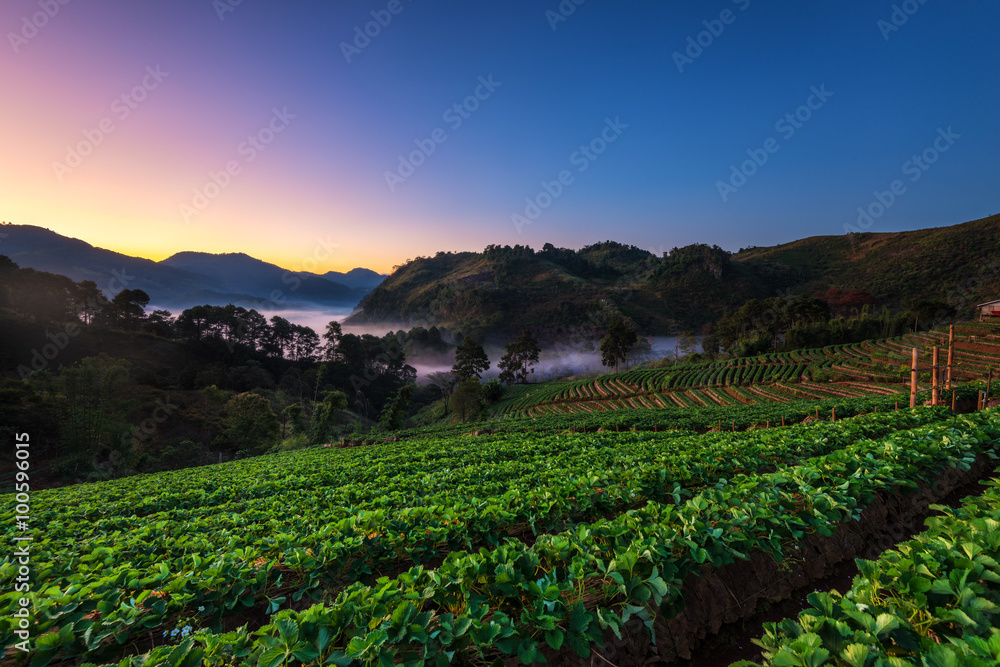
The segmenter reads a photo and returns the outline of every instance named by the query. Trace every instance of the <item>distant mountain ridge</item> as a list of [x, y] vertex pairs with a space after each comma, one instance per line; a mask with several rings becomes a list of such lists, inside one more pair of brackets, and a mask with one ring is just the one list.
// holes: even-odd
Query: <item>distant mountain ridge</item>
[[[242, 253], [216, 254], [184, 251], [159, 262], [135, 257], [96, 247], [78, 239], [66, 237], [45, 228], [28, 225], [3, 225], [0, 229], [0, 255], [7, 255], [20, 266], [65, 275], [76, 281], [92, 279], [109, 297], [124, 288], [141, 289], [150, 295], [152, 304], [172, 308], [185, 308], [195, 305], [224, 305], [228, 303], [250, 307], [270, 309], [283, 308], [352, 307], [385, 277], [362, 267], [343, 274], [332, 272], [325, 275], [290, 271]], [[344, 283], [335, 279], [340, 276], [346, 277]]]
[[635, 323], [644, 335], [670, 335], [685, 329], [696, 330], [752, 299], [807, 294], [834, 288], [868, 291], [883, 305], [895, 310], [910, 298], [940, 298], [966, 309], [1000, 296], [1000, 214], [983, 219], [952, 226], [913, 231], [812, 237], [776, 246], [751, 248], [733, 254], [715, 246], [693, 245], [658, 256], [641, 249], [612, 242], [599, 243], [576, 251], [545, 245], [540, 252], [524, 246], [490, 246], [482, 252], [438, 253], [435, 257], [419, 258], [399, 268], [360, 302], [360, 309], [345, 321], [351, 325], [442, 325], [483, 340], [505, 342], [526, 328], [551, 341], [568, 341], [596, 333], [609, 318], [623, 316]]

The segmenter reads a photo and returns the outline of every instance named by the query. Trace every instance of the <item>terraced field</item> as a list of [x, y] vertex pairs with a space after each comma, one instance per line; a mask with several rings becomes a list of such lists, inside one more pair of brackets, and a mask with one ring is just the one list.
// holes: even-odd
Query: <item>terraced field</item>
[[[5, 538], [32, 536], [33, 587], [29, 593], [13, 593], [19, 564], [7, 554], [0, 566], [0, 634], [7, 664], [233, 665], [470, 664], [590, 661], [607, 650], [653, 650], [665, 660], [702, 631], [684, 606], [695, 576], [751, 558], [789, 559], [811, 534], [831, 535], [882, 497], [995, 453], [1000, 442], [1000, 415], [993, 411], [954, 417], [949, 409], [924, 407], [745, 432], [531, 433], [535, 420], [520, 421], [518, 430], [481, 436], [435, 434], [356, 449], [318, 448], [187, 470], [33, 493], [31, 529], [22, 533], [8, 516], [0, 526]], [[24, 629], [32, 639], [28, 655], [14, 649], [22, 629], [13, 612], [27, 594], [32, 608]], [[656, 635], [656, 628], [669, 621], [677, 636]], [[878, 398], [859, 399], [876, 408]]]
[[[933, 331], [890, 339], [867, 341], [863, 343], [764, 355], [751, 358], [628, 371], [583, 381], [510, 387], [502, 402], [490, 409], [490, 417], [537, 417], [547, 415], [579, 415], [620, 410], [750, 405], [763, 403], [862, 397], [871, 395], [886, 396], [908, 392], [912, 349], [918, 347], [920, 367], [929, 368], [932, 364], [932, 347], [941, 347], [940, 364], [947, 360], [948, 332]], [[1000, 369], [1000, 323], [964, 323], [956, 326], [956, 345], [952, 378], [957, 384], [985, 377], [989, 369]], [[920, 378], [925, 387], [931, 382], [930, 371], [924, 371]]]

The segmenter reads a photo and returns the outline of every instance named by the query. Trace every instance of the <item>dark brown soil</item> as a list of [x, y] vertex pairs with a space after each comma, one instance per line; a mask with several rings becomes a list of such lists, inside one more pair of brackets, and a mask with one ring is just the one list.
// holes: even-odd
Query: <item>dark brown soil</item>
[[841, 522], [834, 536], [812, 535], [802, 543], [796, 559], [779, 564], [763, 552], [752, 552], [750, 561], [739, 561], [721, 568], [703, 567], [700, 576], [693, 574], [685, 581], [682, 594], [686, 605], [685, 611], [669, 621], [659, 618], [655, 623], [657, 645], [650, 644], [648, 631], [638, 622], [627, 623], [622, 641], [607, 631], [601, 656], [582, 659], [567, 651], [545, 653], [550, 664], [582, 666], [612, 664], [616, 667], [635, 665], [690, 665], [700, 667], [727, 667], [738, 659], [760, 660], [759, 650], [750, 640], [761, 635], [762, 624], [795, 616], [808, 605], [805, 597], [814, 590], [848, 591], [856, 574], [855, 558], [875, 559], [882, 552], [922, 531], [931, 503], [958, 506], [963, 498], [983, 491], [978, 481], [989, 477], [997, 470], [994, 460], [980, 455], [969, 472], [951, 468], [934, 481], [908, 493], [882, 493], [863, 512], [860, 521]]
[[[714, 637], [707, 638], [697, 650], [693, 652], [690, 660], [677, 660], [672, 664], [695, 667], [726, 667], [739, 660], [760, 661], [760, 647], [752, 643], [752, 639], [760, 637], [763, 632], [763, 624], [778, 622], [786, 618], [796, 618], [800, 612], [809, 607], [807, 599], [808, 591], [803, 592], [774, 605], [764, 604], [758, 614], [725, 627]], [[832, 574], [811, 584], [813, 590], [846, 592], [852, 587], [854, 578], [858, 573], [856, 562], [852, 559], [841, 563]], [[966, 497], [982, 494], [983, 489], [980, 480], [974, 480], [956, 489], [935, 503], [954, 508], [960, 507]], [[900, 542], [911, 539], [922, 531], [924, 519], [940, 513], [927, 509], [919, 515], [919, 526]], [[981, 479], [990, 478], [996, 471], [996, 463], [990, 463]], [[875, 559], [878, 553], [864, 553], [863, 558]]]

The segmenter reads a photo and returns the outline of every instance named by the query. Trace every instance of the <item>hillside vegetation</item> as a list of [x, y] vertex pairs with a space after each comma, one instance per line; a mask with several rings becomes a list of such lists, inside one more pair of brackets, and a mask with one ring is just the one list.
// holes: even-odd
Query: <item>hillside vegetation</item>
[[811, 294], [832, 289], [862, 290], [874, 296], [880, 305], [894, 310], [913, 297], [943, 299], [968, 317], [974, 304], [996, 297], [1000, 273], [1000, 215], [954, 226], [910, 232], [857, 234], [810, 238], [774, 247], [745, 249], [735, 254], [706, 244], [677, 248], [658, 256], [636, 247], [612, 242], [599, 243], [576, 251], [545, 245], [539, 252], [527, 246], [488, 246], [483, 252], [443, 253], [407, 262], [362, 300], [358, 311], [347, 324], [442, 324], [480, 338], [505, 340], [529, 327], [543, 340], [587, 339], [614, 317], [627, 317], [646, 335], [659, 335], [699, 328], [751, 300], [791, 294]]

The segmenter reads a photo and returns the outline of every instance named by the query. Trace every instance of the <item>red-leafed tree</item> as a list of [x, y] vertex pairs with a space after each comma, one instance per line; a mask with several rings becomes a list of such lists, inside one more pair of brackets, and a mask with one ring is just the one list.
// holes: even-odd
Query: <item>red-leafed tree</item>
[[845, 291], [841, 289], [834, 288], [824, 292], [818, 292], [813, 296], [828, 303], [836, 316], [846, 316], [859, 312], [866, 306], [874, 306], [878, 304], [878, 300], [871, 294], [862, 290]]

